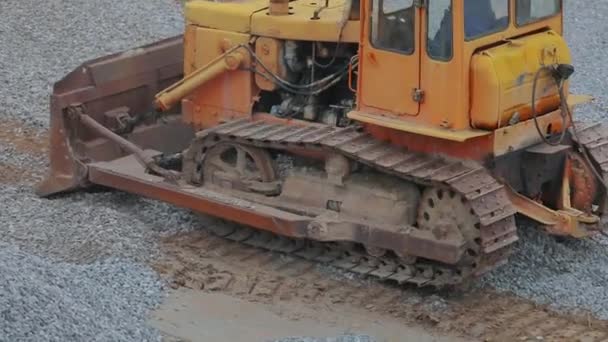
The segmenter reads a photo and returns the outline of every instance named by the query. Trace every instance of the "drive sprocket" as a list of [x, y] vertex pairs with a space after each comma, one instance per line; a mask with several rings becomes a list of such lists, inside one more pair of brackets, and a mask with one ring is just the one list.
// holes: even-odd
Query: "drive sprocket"
[[463, 241], [463, 256], [458, 266], [474, 271], [479, 265], [480, 256], [482, 252], [481, 241], [480, 220], [465, 197], [452, 190], [435, 187], [429, 187], [423, 191], [421, 198], [418, 214], [418, 225], [419, 229], [431, 231], [437, 239], [444, 240], [451, 239], [449, 240], [458, 239]]

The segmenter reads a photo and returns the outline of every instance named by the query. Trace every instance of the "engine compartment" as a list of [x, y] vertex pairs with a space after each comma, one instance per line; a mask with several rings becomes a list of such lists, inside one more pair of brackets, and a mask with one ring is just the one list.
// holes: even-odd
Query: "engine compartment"
[[333, 126], [347, 126], [349, 122], [346, 114], [355, 107], [355, 94], [351, 89], [356, 80], [353, 71], [357, 65], [357, 46], [337, 43], [306, 42], [302, 41], [280, 40], [269, 38], [257, 38], [255, 45], [256, 56], [260, 57], [260, 62], [251, 70], [256, 74], [255, 78], [256, 84], [260, 89], [260, 99], [255, 103], [253, 111], [269, 113], [281, 118], [294, 118], [309, 121], [320, 122]]
[[184, 38], [185, 54], [184, 74], [187, 76], [205, 68], [220, 56], [231, 49], [238, 48], [238, 53], [243, 56], [243, 61], [237, 70], [222, 74], [203, 84], [182, 100], [183, 121], [193, 125], [198, 129], [204, 129], [230, 120], [250, 117], [252, 113], [268, 113], [282, 119], [297, 119], [327, 124], [333, 126], [345, 126], [349, 124], [346, 114], [356, 107], [354, 88], [357, 84], [358, 44], [345, 42], [340, 39], [336, 42], [290, 40], [267, 37], [252, 36], [248, 34], [229, 32], [192, 25], [188, 25]]

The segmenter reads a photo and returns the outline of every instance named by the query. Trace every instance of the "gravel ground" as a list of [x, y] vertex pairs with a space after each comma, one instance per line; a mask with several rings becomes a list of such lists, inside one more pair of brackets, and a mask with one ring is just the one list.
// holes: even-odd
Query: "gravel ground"
[[[139, 262], [155, 255], [154, 242], [162, 234], [170, 234], [192, 226], [191, 215], [163, 204], [117, 193], [77, 194], [50, 201], [36, 198], [30, 186], [9, 186], [0, 184], [0, 217], [3, 224], [0, 232], [0, 341], [155, 341], [160, 339], [160, 334], [146, 324], [148, 312], [163, 298], [162, 287], [157, 274]], [[0, 67], [0, 120], [15, 119], [35, 127], [48, 127], [48, 98], [54, 82], [86, 60], [178, 34], [183, 30], [181, 11], [175, 0], [116, 1], [112, 0], [81, 1], [75, 0], [5, 0], [0, 2]], [[0, 144], [0, 162], [43, 170], [45, 161], [18, 151], [13, 146]]]
[[560, 242], [553, 238], [544, 234], [536, 227], [530, 224], [520, 225], [520, 236], [521, 240], [514, 255], [510, 260], [509, 265], [487, 276], [483, 281], [501, 291], [512, 292], [525, 298], [530, 298], [541, 304], [547, 304], [557, 309], [566, 309], [570, 311], [592, 311], [599, 319], [608, 319], [608, 293], [606, 289], [606, 279], [608, 279], [608, 239], [601, 237], [596, 237], [592, 240], [567, 240]]
[[54, 262], [24, 253], [11, 246], [0, 245], [0, 331], [0, 341], [160, 341], [158, 333], [146, 325], [147, 313], [150, 307], [157, 305], [162, 297], [162, 286], [156, 274], [148, 268], [116, 259], [110, 259], [81, 266], [66, 263]]
[[148, 43], [182, 33], [183, 21], [180, 8], [176, 0], [150, 0], [128, 1], [104, 0], [87, 1], [71, 0], [1, 0], [0, 5], [2, 16], [0, 23], [0, 71], [0, 107], [4, 111], [1, 115], [9, 115], [38, 126], [48, 126], [48, 99], [52, 84], [86, 60]]
[[595, 104], [578, 108], [575, 114], [578, 119], [585, 121], [604, 121], [608, 114], [608, 99], [605, 95], [606, 91], [606, 80], [608, 80], [608, 72], [603, 63], [606, 58], [605, 52], [608, 47], [608, 22], [604, 19], [608, 13], [608, 1], [604, 0], [591, 1], [575, 0], [564, 1], [566, 15], [564, 19], [565, 25], [565, 35], [572, 52], [574, 65], [576, 70], [571, 83], [573, 93], [588, 94], [595, 97]]
[[[153, 272], [138, 263], [155, 254], [154, 241], [161, 235], [191, 229], [195, 218], [186, 212], [160, 203], [117, 193], [79, 193], [50, 201], [36, 198], [29, 187], [0, 185], [0, 217], [4, 225], [0, 231], [0, 241], [12, 245], [0, 244], [0, 308], [4, 309], [0, 323], [0, 340], [96, 340], [155, 340], [159, 335], [145, 326], [145, 313], [161, 299], [161, 286]], [[182, 29], [181, 13], [174, 0], [92, 1], [62, 0], [0, 0], [0, 71], [0, 119], [13, 118], [37, 127], [48, 127], [48, 97], [53, 82], [88, 59], [178, 34]], [[522, 225], [521, 242], [511, 264], [486, 278], [484, 284], [562, 308], [590, 310], [604, 318], [608, 318], [608, 296], [603, 287], [608, 271], [607, 241], [570, 241], [561, 243], [538, 232], [529, 225]], [[597, 105], [587, 106], [578, 111], [578, 118], [588, 121], [604, 120], [608, 101], [603, 96], [608, 70], [603, 64], [608, 37], [607, 30], [608, 1], [565, 1], [567, 13], [575, 15], [566, 18], [566, 30], [577, 70], [573, 80], [573, 91], [595, 95], [598, 99]], [[9, 146], [0, 146], [0, 161], [41, 168], [43, 161], [21, 154]], [[330, 341], [366, 341], [344, 337]], [[316, 341], [302, 338], [282, 341]]]
[[196, 227], [195, 216], [184, 210], [180, 210], [165, 204], [122, 193], [79, 193], [50, 200], [37, 198], [30, 187], [4, 187], [0, 195], [0, 201], [10, 205], [0, 206], [0, 215], [5, 223], [0, 233], [0, 240], [16, 245], [26, 251], [78, 263], [89, 262], [108, 256], [121, 257], [143, 262], [155, 256], [154, 242], [159, 236], [175, 234]]

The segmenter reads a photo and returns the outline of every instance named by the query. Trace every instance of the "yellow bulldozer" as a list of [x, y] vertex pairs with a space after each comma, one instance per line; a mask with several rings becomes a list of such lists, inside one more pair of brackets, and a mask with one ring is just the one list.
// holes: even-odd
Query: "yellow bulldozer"
[[41, 197], [99, 185], [156, 199], [235, 223], [210, 228], [218, 235], [236, 241], [329, 264], [354, 272], [403, 284], [438, 287], [460, 284], [504, 264], [518, 238], [515, 216], [529, 217], [549, 234], [581, 238], [602, 232], [600, 222], [606, 207], [605, 173], [608, 169], [608, 130], [605, 126], [576, 124], [571, 110], [590, 98], [569, 93], [569, 80], [574, 71], [570, 52], [563, 37], [562, 0], [275, 0], [211, 1], [195, 0], [186, 2], [184, 35], [85, 63], [55, 84], [51, 102], [50, 174], [37, 190]]

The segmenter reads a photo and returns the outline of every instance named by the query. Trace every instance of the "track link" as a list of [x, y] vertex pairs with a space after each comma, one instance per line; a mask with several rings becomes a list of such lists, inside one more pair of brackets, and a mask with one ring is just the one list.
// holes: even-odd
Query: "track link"
[[[439, 297], [426, 291], [375, 282], [368, 282], [348, 277], [333, 277], [331, 271], [318, 266], [318, 262], [253, 247], [248, 244], [219, 237], [211, 232], [236, 232], [238, 227], [232, 224], [208, 218], [202, 222], [204, 228], [186, 234], [164, 238], [161, 245], [164, 257], [154, 266], [163, 274], [168, 277], [174, 287], [183, 287], [215, 293], [219, 292], [253, 302], [295, 308], [304, 303], [312, 306], [313, 310], [330, 310], [332, 317], [340, 316], [344, 310], [361, 309], [372, 319], [396, 319], [407, 324], [431, 324], [437, 331], [457, 334], [477, 341], [606, 341], [608, 337], [608, 327], [605, 322], [586, 316], [560, 315], [542, 306], [508, 295], [481, 290], [452, 296], [448, 295]], [[434, 307], [438, 298], [448, 306]]]
[[[573, 128], [569, 130], [576, 143], [587, 151], [592, 163], [597, 163], [591, 167], [598, 167], [598, 170], [603, 179], [603, 183], [606, 184], [606, 180], [608, 180], [608, 126], [602, 123], [588, 124], [584, 125], [579, 123], [575, 132]], [[600, 211], [604, 214], [608, 213], [608, 190], [604, 185], [603, 198], [600, 202]]]
[[[476, 241], [481, 247], [480, 261], [465, 275], [451, 267], [426, 261], [411, 265], [404, 265], [386, 258], [375, 258], [368, 255], [341, 251], [319, 246], [281, 251], [296, 254], [306, 259], [329, 263], [333, 266], [353, 272], [401, 283], [413, 283], [420, 286], [427, 285], [439, 286], [458, 283], [468, 276], [478, 276], [506, 263], [513, 243], [518, 239], [514, 216], [516, 211], [509, 200], [503, 186], [480, 164], [449, 159], [431, 155], [411, 152], [375, 138], [357, 127], [338, 128], [323, 125], [305, 126], [289, 126], [258, 121], [237, 120], [200, 132], [186, 155], [185, 174], [195, 179], [196, 169], [201, 169], [206, 151], [214, 145], [224, 141], [274, 150], [303, 149], [343, 155], [350, 159], [383, 173], [389, 174], [423, 186], [433, 186], [462, 195], [470, 203], [473, 213], [479, 218], [480, 241]], [[256, 246], [275, 251], [275, 244], [268, 245], [261, 241], [256, 241]], [[230, 239], [232, 235], [223, 235]], [[247, 237], [241, 240], [247, 243]]]
[[600, 169], [601, 173], [605, 179], [608, 172], [608, 126], [601, 123], [596, 123], [589, 125], [585, 125], [578, 127], [576, 134], [573, 134], [574, 138], [578, 139], [577, 143], [586, 148], [594, 162], [596, 162]]

